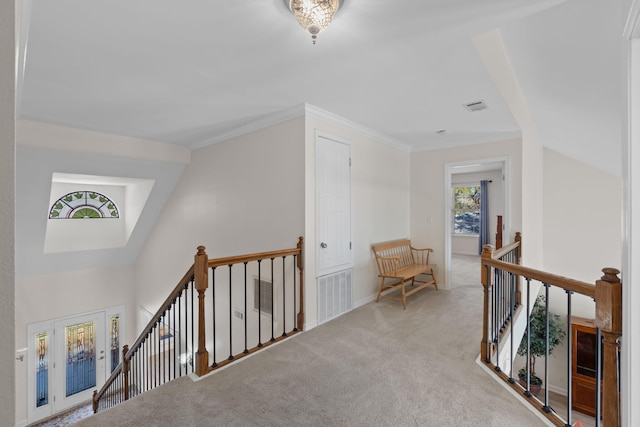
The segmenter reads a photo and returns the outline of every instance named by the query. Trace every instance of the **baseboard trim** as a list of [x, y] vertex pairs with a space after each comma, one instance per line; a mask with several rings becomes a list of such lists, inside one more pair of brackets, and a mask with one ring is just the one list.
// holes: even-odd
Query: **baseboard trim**
[[308, 331], [313, 329], [317, 327], [318, 325], [318, 324], [317, 320], [315, 320], [311, 322], [305, 322], [304, 327], [304, 331]]
[[377, 295], [377, 293], [364, 298], [354, 302], [354, 306], [353, 309], [355, 309], [363, 306], [375, 300]]

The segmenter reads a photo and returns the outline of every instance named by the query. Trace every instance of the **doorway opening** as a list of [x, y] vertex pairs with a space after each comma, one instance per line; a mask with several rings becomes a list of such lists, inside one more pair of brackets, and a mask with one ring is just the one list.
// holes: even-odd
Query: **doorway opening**
[[[487, 181], [486, 192], [486, 212], [489, 231], [489, 244], [496, 245], [496, 238], [499, 215], [501, 223], [501, 231], [509, 230], [509, 157], [474, 160], [462, 162], [446, 163], [445, 170], [445, 282], [448, 288], [479, 283], [479, 266], [476, 270], [474, 278], [469, 277], [469, 272], [473, 271], [473, 263], [479, 264], [480, 253], [479, 230], [477, 224], [481, 220], [479, 206], [475, 206], [472, 199], [465, 203], [464, 196], [468, 195], [470, 200], [479, 195], [480, 181]], [[459, 265], [455, 274], [451, 271], [455, 261]]]

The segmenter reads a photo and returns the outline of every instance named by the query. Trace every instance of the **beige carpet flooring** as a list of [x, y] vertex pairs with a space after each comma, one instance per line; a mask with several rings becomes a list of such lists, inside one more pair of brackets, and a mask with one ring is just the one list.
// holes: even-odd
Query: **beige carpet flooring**
[[405, 311], [397, 301], [386, 300], [371, 303], [196, 382], [185, 377], [132, 399], [121, 405], [80, 421], [79, 426], [298, 426], [538, 426], [546, 424], [522, 405], [501, 385], [489, 377], [476, 362], [481, 335], [482, 289], [479, 284], [456, 283], [450, 291], [428, 288], [410, 297]]

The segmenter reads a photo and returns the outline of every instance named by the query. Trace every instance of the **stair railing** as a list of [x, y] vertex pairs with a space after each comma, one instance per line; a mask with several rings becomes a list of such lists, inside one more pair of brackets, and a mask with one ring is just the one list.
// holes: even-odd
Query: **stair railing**
[[[504, 252], [494, 253], [492, 245], [485, 245], [481, 260], [482, 270], [481, 278], [484, 289], [483, 339], [481, 345], [481, 359], [498, 377], [527, 398], [528, 402], [556, 426], [573, 426], [572, 415], [572, 310], [572, 295], [581, 294], [595, 300], [595, 320], [597, 341], [602, 343], [596, 347], [596, 369], [596, 384], [602, 384], [601, 388], [595, 387], [595, 417], [596, 427], [603, 423], [606, 427], [620, 426], [619, 363], [620, 338], [622, 334], [622, 285], [618, 276], [619, 270], [612, 268], [604, 268], [602, 278], [591, 284], [522, 266], [515, 262], [498, 259]], [[548, 386], [541, 401], [531, 392], [530, 373], [528, 367], [526, 385], [520, 385], [513, 376], [515, 321], [517, 313], [517, 293], [521, 278], [526, 282], [526, 302], [523, 306], [530, 308], [521, 312], [526, 314], [526, 328], [529, 328], [529, 312], [536, 297], [531, 295], [535, 282], [544, 287], [545, 298], [548, 302], [550, 287], [560, 287], [566, 294], [567, 318], [567, 417], [563, 418], [551, 407]], [[508, 358], [509, 370], [505, 371], [501, 365], [500, 346], [508, 345], [501, 338], [508, 327], [511, 343]], [[546, 342], [545, 374], [544, 384], [548, 385], [549, 338]], [[500, 323], [503, 305], [507, 306], [509, 322]], [[550, 314], [547, 304], [545, 310], [548, 326]], [[518, 244], [518, 260], [521, 253], [521, 240]], [[513, 250], [512, 245], [508, 245], [504, 250]], [[527, 348], [526, 361], [531, 356]], [[548, 336], [549, 326], [545, 327]]]
[[[101, 389], [93, 392], [93, 413], [113, 406], [179, 377], [191, 374], [201, 376], [279, 341], [287, 338], [302, 330], [304, 323], [304, 281], [303, 240], [301, 236], [295, 248], [209, 260], [204, 246], [199, 246], [193, 264], [156, 312], [131, 347], [124, 345], [122, 352], [122, 361], [114, 370]], [[249, 310], [247, 302], [252, 290], [246, 288], [250, 278], [255, 280], [257, 296], [253, 299], [257, 302], [256, 314]], [[239, 319], [233, 307], [239, 303], [232, 298], [239, 289], [243, 290], [243, 310]], [[225, 296], [221, 291], [221, 270], [226, 270], [228, 279], [224, 286], [228, 291]], [[238, 334], [233, 334], [239, 320], [244, 325], [241, 339], [237, 339]], [[229, 351], [229, 356], [221, 360], [219, 346]], [[257, 325], [249, 326], [247, 318], [249, 313], [257, 321]], [[227, 348], [221, 324], [229, 329]], [[270, 318], [270, 333], [263, 325], [263, 318]], [[237, 345], [233, 341], [243, 343], [243, 350], [233, 352]], [[249, 349], [249, 339], [257, 340], [256, 345]], [[206, 290], [211, 288], [211, 301], [207, 301]], [[270, 296], [262, 291], [262, 286], [269, 287]], [[275, 332], [276, 324], [282, 332], [277, 338]], [[207, 317], [211, 322], [211, 331], [206, 327]], [[222, 313], [222, 306], [228, 307], [228, 313]], [[207, 343], [213, 349], [211, 357]], [[239, 267], [241, 274], [233, 275]]]
[[[491, 282], [491, 293], [485, 293], [485, 297], [489, 297], [492, 301], [485, 301], [485, 308], [490, 310], [483, 318], [483, 333], [481, 353], [485, 359], [491, 360], [498, 348], [505, 331], [510, 331], [510, 325], [521, 307], [521, 284], [518, 275], [511, 275], [505, 270], [495, 269], [489, 270], [483, 265], [481, 271], [482, 283]], [[492, 250], [490, 254], [491, 259], [498, 260], [513, 264], [520, 264], [522, 252], [522, 240], [521, 233], [517, 232], [513, 242], [497, 250]], [[483, 258], [490, 253], [483, 253]], [[488, 273], [491, 277], [485, 277]]]
[[93, 391], [93, 407], [94, 413], [114, 406], [136, 395], [157, 387], [171, 380], [193, 372], [194, 326], [194, 267], [192, 266], [165, 300], [131, 347], [124, 345], [122, 360], [100, 390]]

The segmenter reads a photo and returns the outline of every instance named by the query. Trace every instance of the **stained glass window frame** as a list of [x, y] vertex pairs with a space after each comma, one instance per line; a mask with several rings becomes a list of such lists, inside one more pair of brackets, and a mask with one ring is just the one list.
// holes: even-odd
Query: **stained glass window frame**
[[120, 211], [116, 203], [109, 197], [99, 192], [88, 190], [81, 190], [68, 193], [61, 197], [53, 203], [49, 211], [48, 219], [105, 219], [107, 218], [116, 219], [120, 217]]

